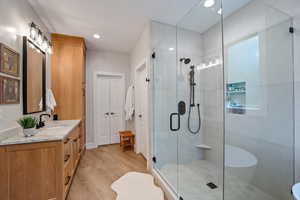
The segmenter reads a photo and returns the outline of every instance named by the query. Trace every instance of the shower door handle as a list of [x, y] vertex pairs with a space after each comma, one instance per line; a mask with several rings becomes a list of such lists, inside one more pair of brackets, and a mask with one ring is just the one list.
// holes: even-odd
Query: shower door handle
[[[178, 131], [180, 128], [180, 114], [178, 113], [171, 113], [170, 118], [170, 130], [173, 131]], [[178, 125], [177, 128], [173, 128], [173, 117], [176, 116], [177, 116], [178, 121]]]

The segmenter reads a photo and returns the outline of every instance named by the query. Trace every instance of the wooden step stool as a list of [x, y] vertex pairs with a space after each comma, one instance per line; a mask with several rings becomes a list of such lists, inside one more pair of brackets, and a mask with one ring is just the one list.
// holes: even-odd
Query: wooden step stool
[[134, 150], [135, 136], [131, 131], [121, 131], [119, 132], [120, 138], [120, 145], [123, 149], [124, 152], [126, 148], [127, 147], [131, 147], [132, 150]]

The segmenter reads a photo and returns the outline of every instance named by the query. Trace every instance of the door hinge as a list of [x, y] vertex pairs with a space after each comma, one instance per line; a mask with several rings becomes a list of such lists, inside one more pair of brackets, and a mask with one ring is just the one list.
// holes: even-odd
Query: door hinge
[[290, 33], [293, 34], [295, 30], [294, 31], [294, 27], [290, 27], [289, 30]]
[[152, 157], [152, 160], [155, 164], [157, 162], [156, 157]]
[[183, 197], [182, 198], [180, 195], [179, 200], [184, 200]]
[[153, 60], [154, 59], [156, 58], [156, 53], [154, 51], [151, 56]]
[[150, 79], [148, 78], [146, 78], [146, 82], [150, 82]]

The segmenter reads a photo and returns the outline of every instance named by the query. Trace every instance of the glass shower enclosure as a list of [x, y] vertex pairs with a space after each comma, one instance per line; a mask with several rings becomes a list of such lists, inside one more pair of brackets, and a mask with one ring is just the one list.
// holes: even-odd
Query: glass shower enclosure
[[202, 0], [196, 5], [174, 26], [153, 22], [152, 29], [154, 51], [153, 68], [154, 87], [153, 94], [153, 146], [154, 168], [178, 199], [191, 200], [285, 200], [292, 199], [291, 190], [295, 175], [294, 157], [295, 127], [294, 112], [295, 108], [294, 85], [294, 52], [293, 15], [287, 14], [292, 1], [252, 0], [241, 0], [237, 1], [227, 0]]

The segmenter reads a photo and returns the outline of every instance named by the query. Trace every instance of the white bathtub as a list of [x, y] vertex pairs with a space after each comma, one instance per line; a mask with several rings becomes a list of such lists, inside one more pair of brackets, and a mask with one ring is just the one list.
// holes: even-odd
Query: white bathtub
[[253, 154], [241, 148], [229, 145], [225, 145], [225, 167], [226, 173], [230, 174], [230, 175], [238, 178], [242, 181], [249, 183], [252, 179], [257, 165], [258, 160], [257, 159]]

